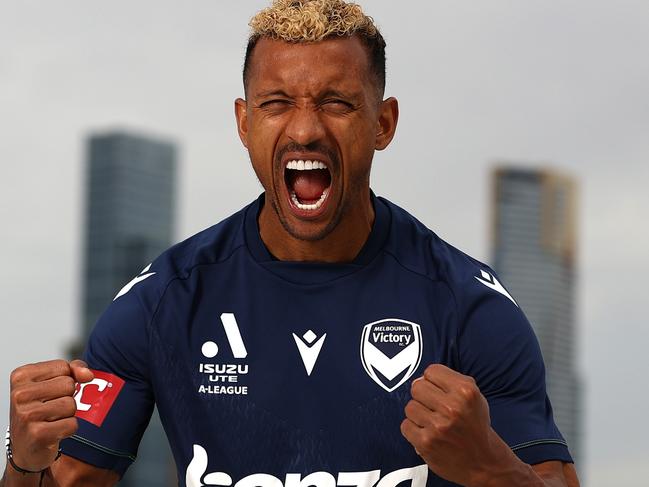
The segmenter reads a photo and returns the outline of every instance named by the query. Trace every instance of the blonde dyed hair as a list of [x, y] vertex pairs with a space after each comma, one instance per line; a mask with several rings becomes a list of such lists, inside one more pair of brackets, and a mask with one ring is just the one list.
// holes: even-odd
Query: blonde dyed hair
[[246, 50], [243, 73], [244, 89], [246, 90], [250, 67], [250, 58], [258, 40], [265, 37], [292, 43], [317, 42], [329, 38], [357, 35], [367, 49], [371, 70], [376, 80], [376, 86], [379, 94], [383, 93], [385, 86], [385, 41], [371, 17], [365, 15], [360, 5], [342, 0], [274, 0], [271, 6], [257, 13], [250, 21], [251, 32]]
[[371, 17], [365, 15], [361, 7], [354, 3], [348, 3], [342, 0], [275, 0], [271, 6], [261, 11], [252, 18], [249, 24], [252, 30], [250, 38], [269, 37], [289, 42], [316, 42], [334, 36], [349, 36], [356, 34], [371, 38], [377, 37], [378, 31]]

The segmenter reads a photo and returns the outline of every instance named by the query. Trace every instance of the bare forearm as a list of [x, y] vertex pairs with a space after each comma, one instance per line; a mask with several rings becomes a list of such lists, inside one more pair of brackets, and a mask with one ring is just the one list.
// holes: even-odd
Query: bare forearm
[[119, 480], [119, 475], [112, 471], [95, 467], [63, 454], [60, 459], [54, 462], [45, 472], [42, 482], [39, 485], [40, 475], [30, 474], [24, 476], [20, 473], [8, 467], [4, 478], [0, 482], [0, 487], [111, 487], [116, 485]]
[[[14, 470], [8, 465], [0, 483], [0, 487], [39, 487], [40, 485], [44, 486], [49, 485], [44, 481], [41, 485], [40, 480], [40, 474], [23, 474]], [[53, 487], [53, 484], [50, 484]]]
[[484, 459], [483, 467], [476, 472], [468, 486], [473, 487], [518, 487], [523, 485], [527, 487], [580, 487], [573, 464], [565, 463], [558, 461], [549, 461], [534, 465], [530, 465], [522, 461], [506, 444], [497, 434], [494, 430], [491, 430], [490, 447], [486, 450], [489, 452]]
[[530, 487], [566, 487], [566, 485], [556, 478], [543, 478], [537, 474], [531, 466], [522, 462], [519, 462], [504, 470], [497, 474], [493, 474], [488, 480], [475, 485], [475, 487], [517, 487], [523, 485]]
[[532, 466], [525, 463], [512, 454], [511, 457], [507, 458], [489, 473], [476, 481], [471, 487], [517, 487], [523, 485], [531, 487], [580, 487], [579, 481], [573, 464], [556, 461], [550, 461]]

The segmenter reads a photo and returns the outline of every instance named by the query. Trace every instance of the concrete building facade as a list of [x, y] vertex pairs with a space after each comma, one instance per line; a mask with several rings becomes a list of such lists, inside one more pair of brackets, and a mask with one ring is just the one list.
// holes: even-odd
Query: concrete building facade
[[582, 389], [577, 370], [576, 316], [577, 193], [575, 181], [568, 176], [546, 169], [525, 169], [513, 167], [499, 167], [493, 173], [492, 265], [504, 284], [517, 301], [527, 316], [539, 340], [545, 363], [548, 393], [553, 406], [555, 420], [566, 439], [578, 466], [581, 457]]

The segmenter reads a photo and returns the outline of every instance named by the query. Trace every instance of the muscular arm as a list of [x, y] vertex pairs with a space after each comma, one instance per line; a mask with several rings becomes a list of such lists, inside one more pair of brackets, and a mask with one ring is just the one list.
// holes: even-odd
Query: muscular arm
[[[113, 471], [99, 468], [85, 463], [69, 456], [63, 455], [60, 459], [53, 463], [51, 467], [47, 470], [41, 487], [111, 487], [117, 484], [119, 480], [119, 475]], [[0, 483], [0, 487], [39, 487], [39, 481], [40, 475], [36, 474], [32, 474], [24, 475], [15, 471], [8, 465], [4, 476]]]
[[466, 485], [471, 487], [475, 486], [486, 487], [517, 487], [521, 486], [532, 487], [580, 487], [573, 464], [556, 461], [550, 461], [530, 466], [517, 459], [511, 458], [502, 465], [488, 472], [483, 476], [476, 477], [474, 482]]
[[555, 461], [544, 462], [533, 466], [523, 462], [509, 447], [490, 425], [489, 407], [485, 398], [480, 392], [473, 378], [463, 375], [437, 363], [426, 368], [423, 377], [413, 381], [411, 388], [412, 399], [405, 407], [406, 418], [401, 425], [402, 434], [414, 446], [415, 450], [426, 462], [431, 470], [441, 477], [466, 487], [580, 487], [572, 464]]
[[551, 461], [531, 466], [536, 474], [542, 481], [544, 486], [551, 487], [580, 487], [579, 481], [573, 464], [556, 461]]

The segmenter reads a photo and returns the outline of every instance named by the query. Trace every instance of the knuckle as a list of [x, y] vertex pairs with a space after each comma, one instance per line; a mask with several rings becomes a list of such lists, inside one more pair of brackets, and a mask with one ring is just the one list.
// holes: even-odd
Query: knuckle
[[460, 410], [456, 406], [451, 404], [447, 404], [446, 406], [445, 404], [445, 415], [448, 419], [449, 421], [454, 422], [458, 420], [460, 418], [461, 414]]
[[428, 388], [428, 386], [426, 380], [418, 380], [411, 385], [411, 396], [415, 398], [421, 398], [426, 392]]
[[21, 420], [24, 424], [33, 423], [37, 421], [39, 417], [39, 412], [37, 408], [32, 408], [30, 409], [21, 411], [18, 415], [20, 422]]
[[74, 416], [77, 410], [76, 403], [76, 401], [71, 396], [67, 396], [63, 398], [63, 404], [62, 408], [65, 415], [68, 417]]
[[13, 388], [10, 392], [10, 402], [12, 405], [16, 405], [20, 403], [20, 396], [18, 390], [14, 389]]
[[400, 430], [402, 434], [402, 435], [406, 436], [407, 426], [406, 428], [407, 423], [407, 419], [403, 419], [400, 425]]
[[405, 413], [407, 417], [411, 417], [414, 412], [415, 406], [414, 401], [412, 400], [410, 400], [406, 405], [404, 409]]
[[71, 373], [71, 371], [70, 364], [65, 360], [61, 359], [53, 360], [52, 367], [58, 369], [60, 373], [60, 375], [68, 375], [68, 377]]
[[64, 424], [61, 431], [62, 438], [66, 438], [75, 434], [78, 428], [78, 423], [76, 417], [72, 417], [65, 420]]
[[474, 402], [478, 395], [479, 395], [477, 389], [474, 384], [470, 384], [464, 383], [459, 389], [459, 393], [463, 400], [467, 402]]
[[470, 389], [474, 391], [474, 392], [478, 390], [477, 384], [474, 378], [469, 376], [468, 376], [463, 379], [462, 384], [465, 389]]
[[22, 366], [13, 370], [10, 375], [10, 384], [12, 388], [26, 380], [27, 371], [26, 370], [26, 366]]
[[27, 401], [29, 396], [29, 391], [25, 388], [18, 388], [11, 391], [10, 395], [10, 399], [12, 403], [16, 405], [21, 404]]
[[29, 423], [26, 429], [28, 434], [28, 437], [38, 443], [43, 441], [45, 438], [45, 431], [44, 426], [40, 423], [33, 422]]
[[434, 375], [436, 374], [439, 367], [439, 364], [431, 364], [427, 366], [424, 372], [424, 375]]
[[420, 445], [423, 450], [428, 450], [432, 449], [437, 440], [437, 437], [433, 429], [426, 428], [421, 434]]
[[453, 426], [451, 421], [447, 421], [445, 422], [440, 422], [435, 425], [435, 432], [436, 436], [438, 436], [442, 438], [447, 436], [451, 431]]
[[14, 419], [17, 424], [23, 424], [21, 425], [27, 424], [30, 422], [31, 414], [27, 409], [27, 411], [21, 408], [17, 409], [14, 413]]
[[76, 387], [76, 383], [74, 379], [70, 376], [64, 376], [62, 378], [64, 390], [64, 395], [67, 396], [72, 396], [75, 392]]

